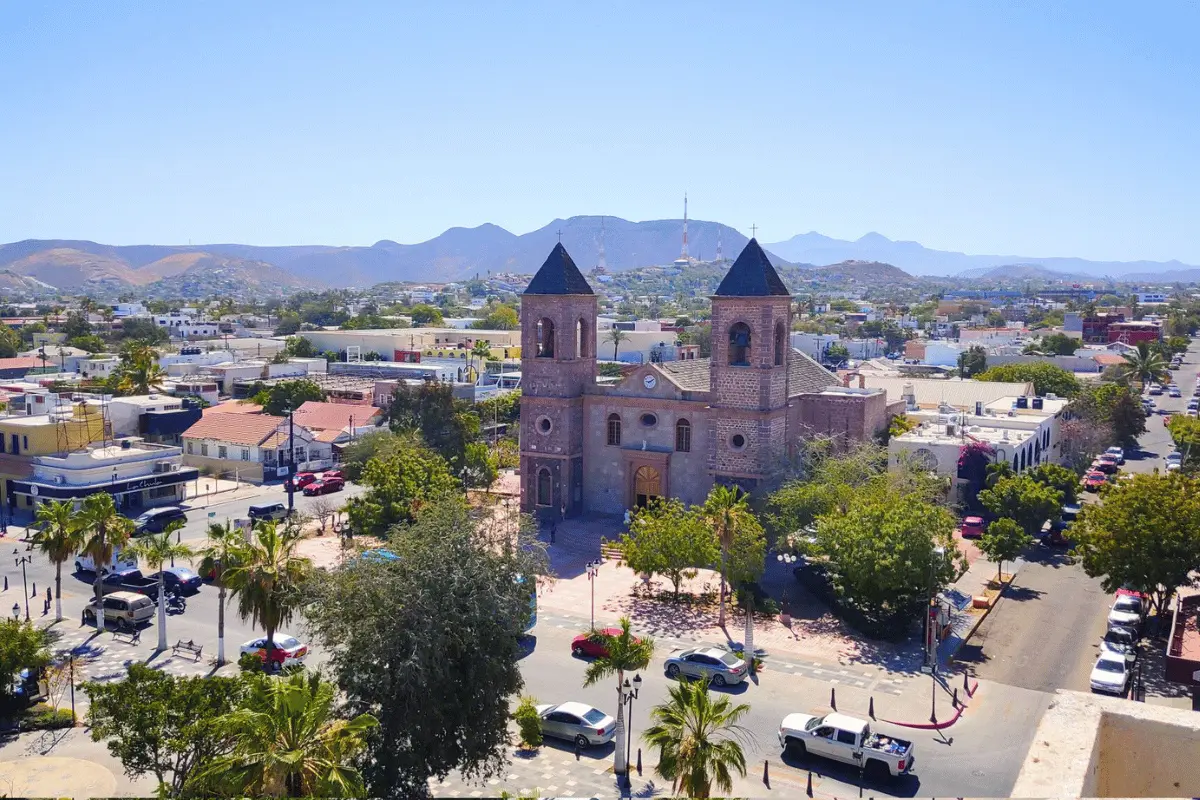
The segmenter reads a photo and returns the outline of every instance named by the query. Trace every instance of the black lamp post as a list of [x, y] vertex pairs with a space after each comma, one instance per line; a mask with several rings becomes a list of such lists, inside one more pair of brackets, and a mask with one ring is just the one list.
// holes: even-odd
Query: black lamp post
[[626, 785], [630, 785], [630, 774], [631, 770], [630, 761], [632, 742], [632, 708], [633, 702], [638, 696], [642, 680], [639, 673], [635, 675], [631, 684], [627, 678], [623, 685], [623, 696], [622, 700], [626, 705], [626, 768], [625, 775]]
[[287, 411], [289, 424], [288, 451], [287, 489], [288, 503], [288, 512], [290, 517], [294, 510], [294, 501], [295, 457], [294, 434], [294, 419], [293, 410], [289, 404]]
[[[25, 618], [27, 622], [30, 621], [30, 615], [28, 598], [29, 594], [26, 576], [26, 564], [32, 563], [32, 557], [28, 556], [19, 556], [16, 547], [13, 552], [15, 565], [21, 567], [23, 582], [23, 589], [25, 608]], [[13, 607], [17, 609], [17, 613], [14, 617], [19, 615], [19, 609], [15, 603]]]
[[587, 573], [591, 591], [591, 629], [595, 629], [594, 606], [594, 587], [595, 580], [598, 575], [599, 568], [603, 562], [600, 558], [587, 564]]

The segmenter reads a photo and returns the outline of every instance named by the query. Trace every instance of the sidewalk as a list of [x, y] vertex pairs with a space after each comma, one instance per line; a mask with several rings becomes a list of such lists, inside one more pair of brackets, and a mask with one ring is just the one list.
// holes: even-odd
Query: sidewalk
[[[996, 563], [981, 557], [971, 563], [970, 567], [952, 586], [942, 593], [942, 600], [951, 602], [954, 606], [950, 616], [950, 632], [939, 644], [937, 651], [939, 664], [944, 668], [949, 666], [958, 652], [1000, 600], [1003, 594], [997, 594], [988, 608], [978, 609], [972, 607], [972, 599], [976, 596], [983, 596], [990, 582], [995, 579], [999, 570]], [[1012, 562], [1005, 562], [1005, 586], [1010, 585], [1025, 563], [1024, 559], [1019, 558]]]

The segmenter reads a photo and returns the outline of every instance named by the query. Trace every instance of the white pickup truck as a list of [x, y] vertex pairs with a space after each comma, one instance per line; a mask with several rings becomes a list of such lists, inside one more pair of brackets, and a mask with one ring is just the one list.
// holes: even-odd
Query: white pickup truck
[[911, 742], [874, 732], [866, 721], [838, 713], [832, 713], [822, 716], [794, 713], [784, 717], [779, 729], [779, 741], [785, 752], [798, 756], [808, 753], [841, 762], [862, 767], [866, 775], [875, 778], [906, 775], [914, 769], [914, 746]]

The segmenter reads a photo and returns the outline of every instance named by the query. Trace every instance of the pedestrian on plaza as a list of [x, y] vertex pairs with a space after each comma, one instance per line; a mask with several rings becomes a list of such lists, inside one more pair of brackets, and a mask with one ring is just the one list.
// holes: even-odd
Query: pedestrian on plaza
[[557, 525], [556, 523], [552, 523], [550, 534], [550, 540], [551, 544], [555, 543], [556, 539]]

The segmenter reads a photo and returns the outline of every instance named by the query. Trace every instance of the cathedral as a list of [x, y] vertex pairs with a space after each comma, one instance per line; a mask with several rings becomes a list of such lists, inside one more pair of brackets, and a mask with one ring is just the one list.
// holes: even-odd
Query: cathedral
[[702, 503], [714, 483], [736, 485], [750, 492], [771, 479], [778, 466], [797, 452], [806, 438], [819, 436], [847, 442], [869, 438], [888, 423], [887, 400], [883, 391], [843, 387], [834, 374], [789, 345], [792, 316], [791, 295], [758, 242], [752, 238], [731, 266], [712, 298], [712, 358], [641, 364], [616, 384], [597, 384], [597, 297], [561, 243], [557, 244], [521, 296], [522, 362], [520, 425], [521, 504], [524, 511], [566, 516], [589, 514], [617, 515], [659, 497], [675, 497], [688, 504]]

